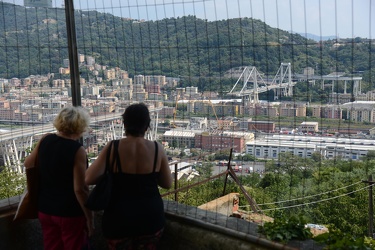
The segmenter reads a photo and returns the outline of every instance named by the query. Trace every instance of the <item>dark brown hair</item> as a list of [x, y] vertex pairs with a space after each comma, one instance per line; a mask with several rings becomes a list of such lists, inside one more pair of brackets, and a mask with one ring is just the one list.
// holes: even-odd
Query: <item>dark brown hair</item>
[[149, 128], [151, 119], [150, 120], [150, 115], [149, 111], [147, 107], [144, 103], [136, 103], [138, 104], [133, 104], [126, 108], [126, 109], [122, 116], [123, 120], [124, 128], [125, 126], [126, 135], [139, 136], [144, 136], [144, 135], [148, 128]]

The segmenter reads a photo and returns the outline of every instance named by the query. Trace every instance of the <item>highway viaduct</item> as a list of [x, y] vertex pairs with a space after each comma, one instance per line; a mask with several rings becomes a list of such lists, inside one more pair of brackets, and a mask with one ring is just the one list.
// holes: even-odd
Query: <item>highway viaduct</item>
[[[19, 128], [7, 130], [0, 130], [0, 166], [5, 166], [10, 167], [13, 172], [21, 173], [25, 172], [21, 161], [30, 153], [28, 149], [32, 148], [33, 144], [39, 140], [43, 134], [57, 132], [52, 123], [41, 124], [30, 126], [23, 126]], [[121, 113], [110, 113], [102, 116], [91, 117], [90, 127], [88, 132], [83, 137], [83, 141], [85, 141], [85, 137], [89, 137], [96, 134], [100, 131], [103, 136], [101, 141], [105, 143], [111, 140], [121, 138], [124, 134], [122, 123]], [[152, 119], [151, 129], [147, 132], [146, 137], [151, 140], [157, 140], [158, 111], [161, 109], [150, 109], [151, 121]]]

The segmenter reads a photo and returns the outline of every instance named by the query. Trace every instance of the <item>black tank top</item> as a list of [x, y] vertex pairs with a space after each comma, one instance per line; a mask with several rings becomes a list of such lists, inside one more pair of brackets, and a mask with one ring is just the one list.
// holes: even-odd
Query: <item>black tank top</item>
[[[155, 150], [153, 172], [148, 174], [136, 174], [122, 173], [120, 165], [117, 165], [119, 172], [114, 174], [114, 184], [109, 205], [104, 211], [102, 223], [103, 234], [106, 238], [113, 239], [121, 239], [125, 237], [132, 237], [144, 235], [150, 235], [162, 229], [165, 224], [164, 208], [163, 201], [160, 195], [157, 182], [159, 172], [155, 172], [158, 149], [157, 143], [155, 141]], [[114, 141], [114, 146], [116, 162], [119, 163], [118, 150], [118, 141]]]
[[78, 150], [82, 145], [78, 142], [73, 140], [60, 137], [55, 134], [49, 134], [41, 142], [40, 147], [38, 152], [40, 172], [39, 209], [39, 211], [50, 215], [65, 217], [83, 216], [83, 212], [76, 198], [74, 190], [73, 169], [75, 156]]

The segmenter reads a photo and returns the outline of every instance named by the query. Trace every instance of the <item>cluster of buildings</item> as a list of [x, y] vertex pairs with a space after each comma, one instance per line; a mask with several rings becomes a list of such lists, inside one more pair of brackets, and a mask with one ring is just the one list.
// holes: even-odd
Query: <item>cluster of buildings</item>
[[[259, 137], [250, 132], [229, 132], [225, 131], [212, 133], [200, 130], [190, 130], [173, 129], [165, 132], [161, 138], [166, 146], [184, 148], [199, 148], [206, 151], [213, 152], [232, 148], [234, 153], [244, 153], [249, 154], [261, 159], [271, 159], [278, 160], [281, 153], [289, 152], [297, 156], [304, 158], [311, 158], [315, 152], [327, 159], [332, 159], [339, 158], [347, 160], [360, 160], [366, 156], [368, 152], [374, 150], [375, 141], [370, 139], [360, 139], [331, 136], [310, 135], [305, 133], [299, 134], [282, 134], [278, 133], [272, 134], [265, 134]], [[309, 124], [302, 123], [299, 129], [312, 130], [316, 130], [318, 124], [313, 123]]]
[[[159, 116], [163, 118], [172, 118], [176, 112], [177, 104], [185, 106], [187, 114], [198, 115], [216, 114], [217, 118], [243, 116], [258, 116], [262, 115], [272, 117], [306, 117], [308, 108], [312, 110], [310, 116], [317, 118], [348, 119], [358, 122], [375, 122], [375, 100], [375, 91], [360, 95], [367, 96], [365, 105], [360, 105], [358, 101], [353, 103], [342, 105], [309, 105], [305, 103], [271, 102], [245, 102], [241, 99], [218, 99], [218, 93], [210, 91], [200, 93], [197, 87], [176, 88], [180, 78], [167, 77], [162, 75], [135, 75], [130, 78], [127, 71], [117, 67], [112, 68], [96, 63], [95, 57], [79, 54], [78, 58], [80, 67], [86, 78], [81, 77], [80, 82], [82, 99], [87, 106], [92, 108], [92, 115], [98, 115], [108, 112], [113, 112], [117, 104], [136, 101], [141, 102], [147, 102], [160, 109]], [[58, 109], [65, 105], [71, 99], [71, 85], [69, 77], [69, 59], [64, 59], [59, 70], [59, 79], [53, 73], [43, 76], [36, 76], [32, 75], [23, 79], [14, 78], [10, 79], [0, 79], [0, 92], [2, 97], [0, 105], [0, 120], [25, 120], [45, 122], [51, 120], [47, 117], [52, 113], [41, 109], [53, 106]], [[346, 117], [342, 116], [345, 110]]]
[[[79, 57], [80, 68], [87, 73], [87, 79], [80, 78], [82, 106], [86, 108], [92, 116], [99, 116], [123, 111], [131, 102], [144, 102], [152, 108], [157, 108], [159, 120], [174, 119], [178, 106], [182, 105], [189, 118], [187, 123], [179, 128], [167, 129], [161, 137], [165, 144], [174, 147], [198, 148], [210, 151], [214, 151], [226, 148], [233, 148], [234, 152], [242, 153], [247, 152], [263, 157], [270, 157], [276, 154], [257, 150], [262, 142], [255, 139], [254, 133], [275, 133], [277, 128], [275, 122], [269, 121], [256, 121], [249, 118], [236, 118], [241, 117], [265, 116], [272, 117], [306, 117], [309, 108], [312, 117], [338, 119], [349, 119], [353, 121], [375, 123], [375, 101], [361, 101], [351, 102], [341, 105], [308, 105], [304, 103], [272, 102], [245, 102], [241, 99], [218, 99], [218, 92], [199, 92], [197, 87], [176, 88], [179, 79], [160, 75], [136, 75], [130, 78], [127, 71], [117, 68], [110, 68], [96, 63], [94, 57], [81, 55]], [[42, 76], [30, 76], [23, 79], [14, 78], [10, 79], [0, 79], [0, 121], [25, 122], [25, 121], [47, 123], [54, 119], [60, 109], [72, 103], [71, 83], [67, 76], [70, 72], [69, 67], [69, 60], [65, 59], [62, 66], [59, 70], [59, 79], [53, 74]], [[319, 131], [318, 122], [303, 122], [296, 130], [302, 135], [313, 134]], [[309, 148], [314, 151], [318, 149], [310, 143], [305, 145], [305, 151]], [[295, 134], [295, 130], [289, 131], [280, 131], [284, 134]], [[310, 156], [311, 152], [304, 151], [303, 156]], [[272, 144], [269, 138], [264, 142]], [[301, 156], [301, 151], [295, 152]], [[282, 145], [277, 146], [281, 151]], [[292, 145], [299, 145], [296, 141]], [[323, 155], [330, 156], [330, 152]], [[356, 158], [350, 155], [351, 160]]]

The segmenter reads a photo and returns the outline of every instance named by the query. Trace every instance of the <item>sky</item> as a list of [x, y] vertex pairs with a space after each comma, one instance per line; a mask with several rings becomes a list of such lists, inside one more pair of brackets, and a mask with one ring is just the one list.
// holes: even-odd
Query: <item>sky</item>
[[[347, 38], [358, 37], [375, 39], [375, 1], [371, 0], [74, 0], [74, 8], [85, 10], [96, 10], [100, 12], [107, 12], [120, 17], [126, 17], [135, 19], [156, 20], [173, 17], [180, 17], [188, 15], [194, 15], [199, 18], [211, 21], [242, 17], [251, 17], [263, 21], [272, 27], [296, 33], [301, 33], [312, 34], [318, 36], [336, 36], [342, 38]], [[53, 7], [62, 7], [65, 0], [52, 0]], [[23, 0], [0, 0], [0, 1], [14, 3], [19, 5], [23, 5]]]

